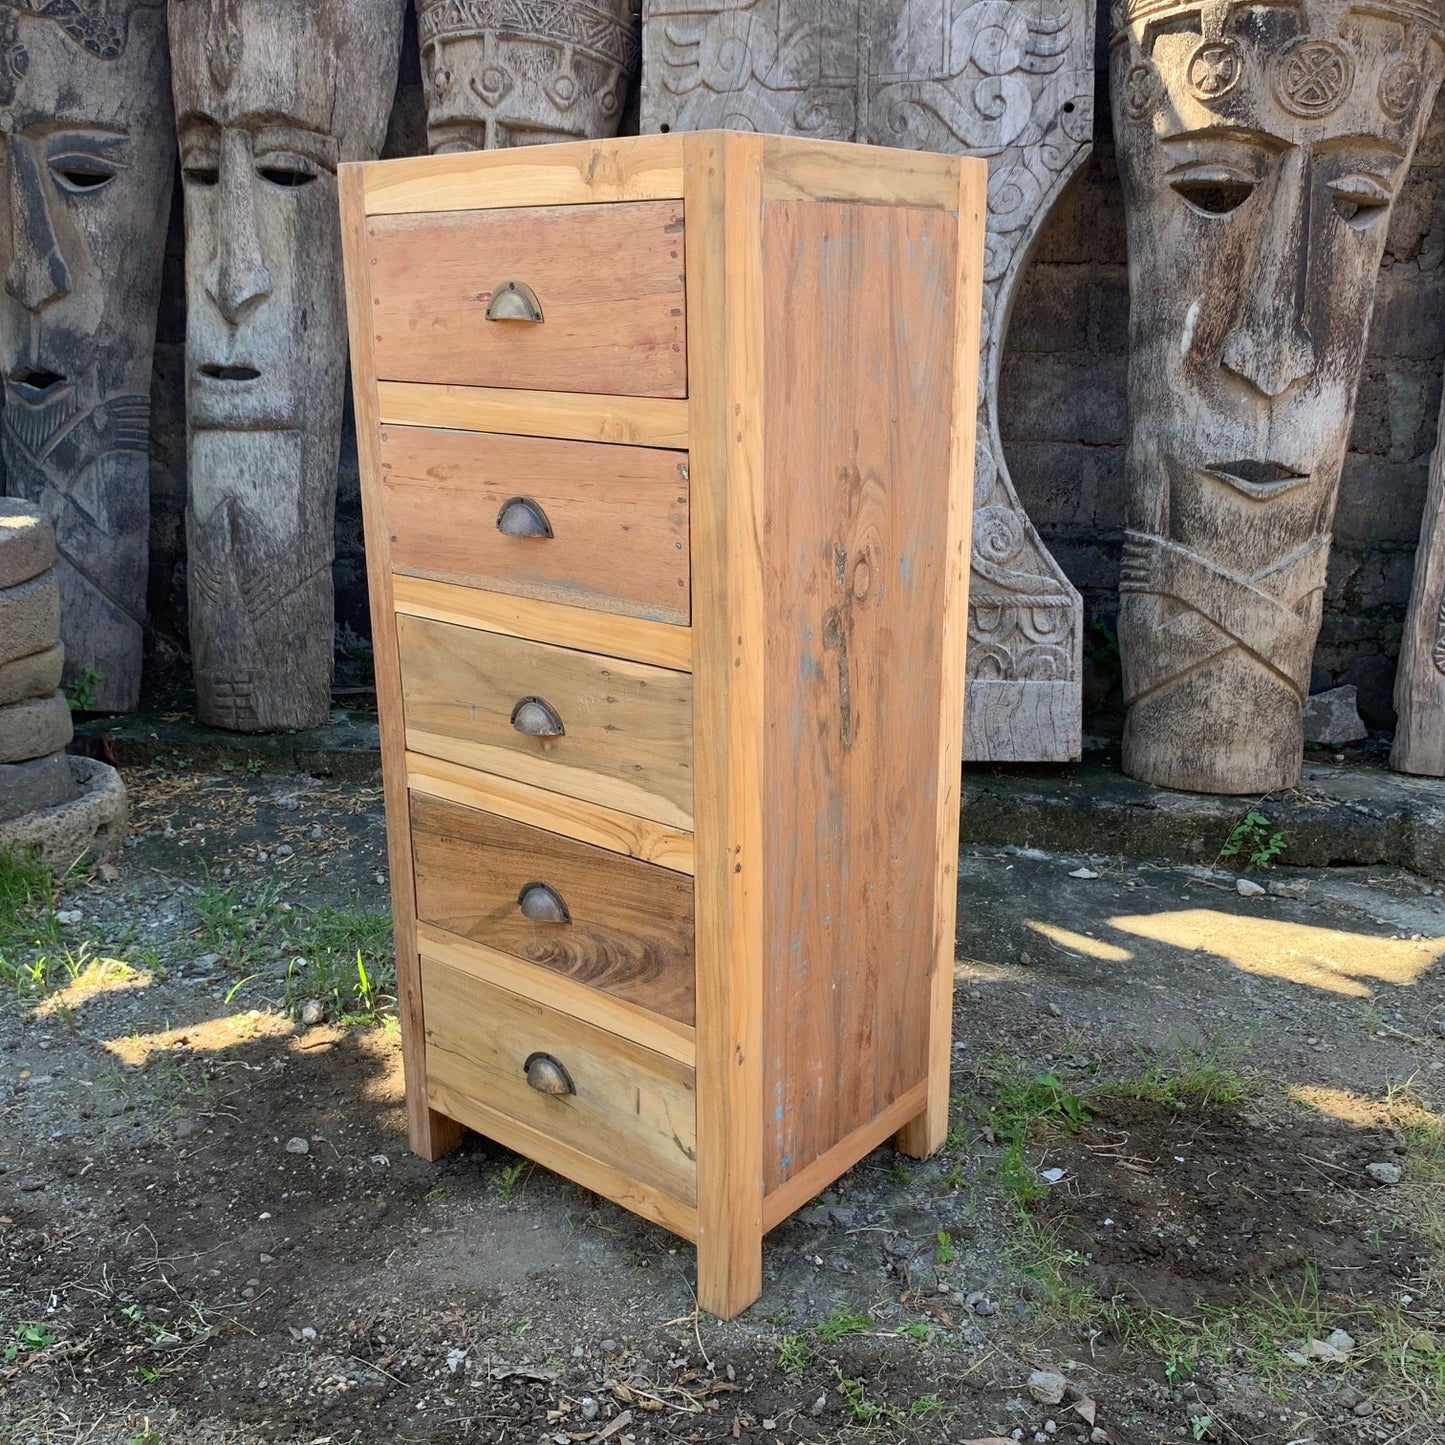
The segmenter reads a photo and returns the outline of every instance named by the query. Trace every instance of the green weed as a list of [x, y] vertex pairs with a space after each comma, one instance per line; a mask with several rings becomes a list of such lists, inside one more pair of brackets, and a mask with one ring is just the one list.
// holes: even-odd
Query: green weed
[[1249, 1029], [1243, 1036], [1233, 1037], [1226, 1030], [1214, 1033], [1199, 1047], [1172, 1036], [1158, 1052], [1135, 1045], [1136, 1056], [1144, 1066], [1142, 1072], [1134, 1078], [1107, 1082], [1090, 1091], [1090, 1098], [1110, 1097], [1137, 1100], [1179, 1110], [1238, 1105], [1248, 1097], [1248, 1087], [1241, 1065], [1253, 1046], [1255, 1028]]
[[499, 1198], [503, 1204], [510, 1202], [520, 1183], [530, 1173], [532, 1166], [530, 1161], [523, 1158], [517, 1158], [498, 1169], [494, 1183]]
[[104, 674], [88, 666], [79, 677], [66, 684], [63, 689], [68, 705], [72, 711], [92, 711], [94, 706], [96, 689], [104, 680]]
[[1244, 855], [1250, 865], [1262, 869], [1270, 867], [1287, 848], [1287, 834], [1274, 829], [1270, 819], [1256, 808], [1250, 809], [1231, 831], [1217, 856], [1216, 862]]
[[13, 1363], [22, 1352], [43, 1351], [56, 1343], [56, 1337], [40, 1324], [17, 1326], [13, 1332], [13, 1337], [6, 1343], [3, 1353], [3, 1358], [6, 1363]]
[[937, 1243], [934, 1252], [935, 1262], [939, 1264], [948, 1264], [956, 1258], [956, 1251], [950, 1234], [946, 1231], [939, 1230], [936, 1236]]
[[816, 1333], [819, 1339], [825, 1342], [831, 1342], [846, 1335], [866, 1332], [870, 1328], [871, 1322], [867, 1316], [849, 1312], [845, 1310], [840, 1310], [818, 1325]]
[[779, 1369], [787, 1374], [798, 1374], [804, 1371], [814, 1360], [814, 1348], [810, 1338], [804, 1332], [783, 1334], [779, 1340], [777, 1361]]

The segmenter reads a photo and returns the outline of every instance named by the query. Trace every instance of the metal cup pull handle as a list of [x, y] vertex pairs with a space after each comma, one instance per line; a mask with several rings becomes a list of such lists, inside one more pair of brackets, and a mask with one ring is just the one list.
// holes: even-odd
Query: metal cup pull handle
[[534, 881], [526, 884], [519, 893], [518, 904], [523, 915], [531, 921], [539, 923], [564, 924], [571, 922], [570, 913], [562, 897], [551, 886], [539, 881]]
[[559, 737], [565, 735], [565, 728], [559, 715], [553, 707], [540, 697], [527, 697], [519, 700], [513, 708], [510, 719], [513, 728], [524, 735], [539, 737]]
[[500, 508], [496, 521], [497, 530], [504, 535], [513, 537], [551, 539], [554, 534], [549, 519], [540, 504], [530, 497], [518, 496], [508, 499]]
[[576, 1089], [568, 1073], [559, 1062], [546, 1053], [538, 1052], [529, 1056], [523, 1066], [528, 1084], [534, 1089], [542, 1093], [557, 1096], [575, 1095]]
[[542, 310], [534, 290], [524, 282], [509, 280], [493, 291], [486, 307], [485, 316], [488, 321], [509, 321], [533, 323], [540, 323], [544, 320]]

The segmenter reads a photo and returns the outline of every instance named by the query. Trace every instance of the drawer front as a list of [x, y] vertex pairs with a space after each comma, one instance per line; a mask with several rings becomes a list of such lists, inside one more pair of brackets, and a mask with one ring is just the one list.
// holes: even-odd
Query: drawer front
[[[689, 674], [403, 614], [397, 617], [407, 747], [412, 750], [663, 823], [691, 829], [693, 813], [692, 750], [692, 680]], [[548, 735], [520, 730], [527, 727], [561, 727], [560, 734]]]
[[405, 574], [685, 626], [690, 614], [686, 453], [649, 448], [387, 425], [380, 432], [384, 507], [394, 569]]
[[410, 801], [418, 919], [689, 1025], [694, 1023], [693, 882], [686, 876], [472, 808], [413, 792]]
[[[423, 954], [421, 962], [427, 1074], [435, 1108], [454, 1095], [500, 1112], [685, 1204], [696, 1203], [694, 1071], [688, 1066], [538, 1003], [474, 978]], [[564, 1077], [572, 1093], [544, 1093], [528, 1083], [527, 1064], [537, 1054], [562, 1070], [548, 1069], [554, 1081]]]
[[[376, 369], [379, 379], [602, 394], [677, 397], [686, 396], [686, 337], [681, 200], [374, 217], [367, 222]], [[487, 320], [488, 305], [512, 281], [532, 290], [542, 318]]]

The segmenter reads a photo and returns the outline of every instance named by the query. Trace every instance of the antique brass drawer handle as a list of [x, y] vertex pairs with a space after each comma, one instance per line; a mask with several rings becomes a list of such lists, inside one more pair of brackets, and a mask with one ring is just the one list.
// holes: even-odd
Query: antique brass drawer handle
[[554, 534], [550, 522], [543, 508], [532, 498], [519, 496], [508, 499], [500, 508], [496, 521], [497, 530], [504, 535], [513, 537], [550, 539]]
[[539, 1052], [529, 1056], [524, 1065], [527, 1082], [532, 1088], [542, 1093], [557, 1096], [575, 1095], [576, 1089], [565, 1068], [556, 1060], [549, 1055]]
[[553, 707], [543, 699], [536, 697], [526, 697], [516, 703], [510, 717], [511, 724], [515, 730], [525, 735], [537, 737], [559, 737], [565, 735], [565, 728], [559, 715]]
[[536, 294], [526, 283], [510, 280], [493, 292], [486, 308], [485, 315], [488, 321], [512, 321], [538, 323], [543, 322], [543, 314]]
[[562, 924], [570, 923], [570, 914], [562, 897], [550, 886], [539, 881], [533, 881], [525, 885], [519, 893], [518, 904], [523, 915], [532, 922]]

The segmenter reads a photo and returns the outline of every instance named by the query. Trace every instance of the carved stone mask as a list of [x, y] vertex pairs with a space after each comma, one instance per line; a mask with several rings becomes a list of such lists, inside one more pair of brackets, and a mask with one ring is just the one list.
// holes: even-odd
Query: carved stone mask
[[417, 0], [417, 16], [428, 110], [428, 146], [433, 154], [615, 135], [630, 84], [636, 75], [641, 51], [636, 33], [637, 0]]
[[188, 583], [199, 716], [209, 724], [247, 731], [318, 725], [328, 714], [333, 636], [332, 533], [347, 350], [336, 180], [337, 162], [374, 157], [382, 142], [395, 87], [403, 0], [322, 0], [302, 7], [285, 0], [171, 0], [172, 53], [187, 231], [187, 399], [189, 432]]
[[1116, 18], [1112, 71], [1115, 127], [1127, 214], [1131, 287], [1129, 514], [1121, 588], [1120, 639], [1128, 713], [1125, 770], [1162, 785], [1229, 793], [1256, 793], [1295, 784], [1301, 767], [1301, 715], [1320, 618], [1332, 521], [1389, 215], [1442, 76], [1439, 11], [1420, 0], [1387, 0], [1366, 10], [1339, 4], [1179, 4], [1128, 0]]
[[163, 0], [116, 0], [88, 5], [0, 0], [0, 135], [8, 223], [0, 227], [0, 367], [4, 377], [3, 444], [7, 491], [41, 505], [54, 521], [59, 551], [67, 677], [101, 673], [90, 689], [99, 708], [129, 710], [138, 702], [147, 574], [149, 405], [154, 337], [175, 160]]

